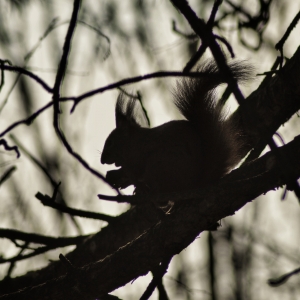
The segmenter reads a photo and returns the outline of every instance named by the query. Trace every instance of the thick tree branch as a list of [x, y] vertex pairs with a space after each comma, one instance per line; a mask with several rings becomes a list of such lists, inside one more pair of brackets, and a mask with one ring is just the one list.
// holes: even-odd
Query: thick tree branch
[[236, 111], [232, 116], [240, 126], [248, 141], [245, 145], [244, 152], [245, 156], [251, 149], [254, 149], [250, 156], [256, 158], [270, 142], [272, 137], [281, 125], [288, 121], [300, 108], [300, 60], [300, 46], [292, 57], [278, 73], [265, 83], [264, 83], [246, 99], [246, 100]]
[[165, 259], [179, 253], [191, 243], [202, 231], [210, 229], [221, 219], [234, 213], [246, 204], [260, 195], [277, 188], [300, 177], [300, 135], [290, 143], [269, 153], [258, 159], [234, 171], [215, 185], [199, 191], [197, 197], [184, 201], [174, 209], [172, 213], [164, 216], [162, 220], [131, 242], [120, 248], [114, 253], [101, 260], [77, 269], [62, 276], [32, 288], [27, 288], [20, 292], [5, 296], [0, 299], [22, 299], [26, 298], [33, 299], [82, 299], [82, 295], [86, 295], [84, 299], [94, 299], [114, 290], [139, 276], [144, 275], [157, 266]]

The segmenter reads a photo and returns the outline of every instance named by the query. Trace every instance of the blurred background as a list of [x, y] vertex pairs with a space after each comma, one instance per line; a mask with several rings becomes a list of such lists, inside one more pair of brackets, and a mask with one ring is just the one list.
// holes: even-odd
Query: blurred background
[[[284, 189], [269, 193], [248, 204], [234, 215], [223, 220], [218, 231], [210, 233], [204, 232], [185, 250], [174, 258], [163, 280], [170, 299], [298, 299], [300, 290], [300, 276], [294, 276], [282, 286], [273, 289], [267, 284], [267, 280], [298, 268], [300, 263], [300, 237], [299, 233], [300, 217], [299, 203], [293, 193], [287, 193], [283, 202]], [[146, 0], [102, 1], [85, 0], [82, 4], [62, 93], [66, 97], [75, 96], [120, 80], [161, 70], [180, 71], [199, 47], [199, 41], [185, 20], [169, 1]], [[105, 202], [97, 198], [97, 193], [115, 195], [111, 188], [84, 169], [66, 150], [57, 138], [52, 125], [52, 107], [39, 116], [30, 126], [20, 125], [5, 136], [10, 145], [18, 145], [22, 156], [17, 160], [15, 153], [0, 148], [0, 177], [10, 171], [10, 177], [0, 185], [0, 227], [54, 236], [72, 236], [97, 232], [107, 224], [103, 221], [93, 221], [70, 216], [44, 206], [34, 197], [37, 192], [52, 195], [55, 183], [61, 182], [60, 191], [57, 201], [73, 207], [117, 216], [128, 209], [127, 205]], [[0, 0], [0, 58], [32, 71], [53, 86], [65, 36], [73, 5], [72, 0]], [[237, 59], [246, 60], [254, 66], [257, 74], [269, 71], [279, 53], [274, 48], [300, 8], [300, 1], [282, 0], [224, 0], [216, 18], [219, 22], [213, 31], [224, 37], [232, 46]], [[69, 143], [90, 165], [104, 175], [109, 167], [100, 165], [100, 156], [106, 137], [115, 128], [114, 105], [119, 91], [115, 89], [86, 99], [79, 104], [74, 112], [70, 115], [71, 102], [62, 103], [61, 126]], [[0, 94], [0, 133], [12, 124], [29, 116], [51, 100], [51, 95], [33, 80], [15, 73], [5, 72], [5, 83]], [[177, 79], [159, 78], [125, 86], [128, 93], [140, 92], [145, 107], [149, 115], [152, 127], [180, 117], [172, 103], [172, 91]], [[49, 260], [58, 260], [58, 253], [68, 253], [73, 247], [66, 247], [15, 264], [10, 276], [14, 277], [46, 265]], [[148, 275], [112, 293], [123, 299], [138, 299], [152, 278]], [[206, 0], [188, 1], [198, 15], [207, 22], [214, 2]], [[278, 131], [286, 143], [294, 138], [300, 120], [296, 115]], [[284, 56], [291, 57], [299, 45], [300, 29], [298, 24], [284, 46]], [[15, 255], [20, 251], [12, 241], [0, 239], [0, 255], [6, 259]], [[263, 77], [259, 76], [242, 88], [244, 95], [248, 95], [257, 88]], [[0, 275], [2, 280], [7, 274], [10, 264], [0, 264]], [[231, 112], [238, 106], [232, 98], [228, 106]], [[52, 180], [42, 171], [37, 162], [46, 169]], [[125, 192], [130, 194], [134, 189], [128, 188]], [[150, 299], [158, 299], [155, 292]], [[228, 50], [224, 46], [224, 52], [229, 56]], [[209, 57], [209, 50], [204, 57]]]

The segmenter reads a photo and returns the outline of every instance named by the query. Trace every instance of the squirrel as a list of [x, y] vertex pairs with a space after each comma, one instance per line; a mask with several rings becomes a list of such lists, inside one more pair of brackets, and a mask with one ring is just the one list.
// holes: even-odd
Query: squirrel
[[[133, 97], [126, 99], [125, 93], [120, 93], [117, 99], [115, 110], [116, 128], [110, 134], [106, 140], [101, 157], [101, 164], [114, 164], [120, 169], [108, 171], [106, 177], [107, 181], [118, 189], [123, 189], [131, 185], [135, 185], [135, 194], [177, 192], [201, 188], [213, 183], [225, 175], [236, 166], [241, 159], [240, 150], [242, 146], [242, 139], [238, 127], [230, 118], [226, 118], [222, 102], [216, 100], [216, 88], [221, 84], [226, 82], [225, 78], [219, 71], [214, 62], [209, 61], [197, 67], [196, 71], [205, 75], [195, 78], [186, 77], [178, 81], [173, 96], [175, 105], [186, 120], [174, 120], [153, 128], [147, 128], [146, 116], [138, 100]], [[237, 81], [242, 82], [248, 79], [251, 73], [251, 68], [241, 62], [230, 62], [229, 66], [234, 77]]]

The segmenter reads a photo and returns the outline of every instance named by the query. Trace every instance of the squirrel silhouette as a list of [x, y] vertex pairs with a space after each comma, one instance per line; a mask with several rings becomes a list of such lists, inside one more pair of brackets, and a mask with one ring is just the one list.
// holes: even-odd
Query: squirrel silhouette
[[[240, 150], [242, 146], [242, 136], [237, 126], [231, 119], [226, 117], [221, 101], [216, 100], [216, 88], [226, 81], [224, 77], [213, 62], [209, 61], [200, 66], [195, 70], [205, 75], [198, 78], [184, 78], [178, 81], [174, 93], [174, 103], [186, 120], [179, 120], [171, 121], [153, 128], [147, 128], [146, 116], [138, 100], [132, 97], [127, 98], [123, 93], [119, 94], [115, 108], [116, 128], [111, 133], [106, 140], [101, 157], [101, 164], [113, 164], [120, 169], [108, 171], [106, 177], [108, 182], [118, 189], [123, 189], [130, 185], [135, 185], [135, 194], [139, 194], [151, 192], [157, 193], [176, 192], [200, 188], [211, 184], [229, 172], [241, 160]], [[228, 64], [235, 79], [242, 83], [251, 76], [251, 68], [241, 62], [233, 62]]]

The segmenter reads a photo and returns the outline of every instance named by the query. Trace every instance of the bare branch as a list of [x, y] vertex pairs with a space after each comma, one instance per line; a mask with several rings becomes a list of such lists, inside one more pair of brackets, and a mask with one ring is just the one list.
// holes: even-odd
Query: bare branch
[[6, 129], [0, 133], [0, 137], [4, 136], [6, 134], [18, 126], [22, 124], [27, 124], [25, 125], [30, 126], [31, 124], [35, 119], [37, 117], [43, 112], [47, 109], [53, 105], [53, 101], [49, 102], [44, 106], [38, 110], [30, 116], [29, 117], [19, 121], [13, 123]]
[[300, 268], [298, 268], [281, 276], [277, 278], [273, 278], [268, 280], [268, 284], [273, 287], [275, 287], [279, 286], [283, 284], [291, 277], [296, 274], [300, 273]]
[[93, 219], [105, 221], [109, 223], [115, 219], [114, 217], [104, 214], [87, 211], [71, 208], [67, 206], [56, 203], [52, 198], [47, 195], [44, 195], [38, 192], [35, 196], [35, 197], [41, 201], [43, 205], [59, 210], [60, 212], [67, 213], [73, 216], [75, 216]]
[[73, 237], [53, 237], [32, 233], [26, 233], [21, 231], [10, 229], [6, 229], [0, 228], [0, 238], [4, 238], [12, 240], [19, 240], [31, 243], [40, 244], [42, 244], [51, 247], [64, 247], [72, 245], [77, 245], [83, 242], [86, 238], [90, 236], [90, 235], [79, 236]]
[[17, 167], [16, 169], [16, 166], [13, 166], [7, 170], [0, 178], [0, 186], [6, 181], [8, 180], [14, 171], [16, 171]]
[[5, 150], [10, 151], [15, 151], [17, 155], [17, 159], [18, 158], [20, 157], [20, 153], [17, 146], [10, 146], [8, 145], [6, 140], [4, 139], [0, 139], [0, 145], [3, 145]]
[[106, 91], [121, 87], [122, 86], [146, 80], [155, 78], [174, 77], [191, 77], [198, 78], [203, 76], [207, 77], [208, 76], [212, 76], [205, 73], [197, 72], [191, 72], [171, 71], [158, 71], [156, 72], [139, 76], [123, 79], [114, 83], [105, 86], [100, 88], [95, 89], [83, 94], [76, 97], [63, 97], [62, 96], [61, 101], [70, 101], [70, 100], [74, 101], [74, 104], [70, 112], [74, 112], [75, 109], [80, 102], [85, 99], [93, 96], [97, 94], [102, 93]]
[[25, 75], [34, 80], [38, 83], [49, 93], [53, 93], [53, 89], [45, 82], [38, 76], [31, 72], [21, 67], [16, 66], [12, 66], [1, 64], [0, 65], [0, 69], [3, 70], [20, 73], [21, 74]]
[[[75, 290], [79, 290], [83, 294], [87, 293], [92, 296], [98, 298], [134, 279], [139, 276], [144, 275], [168, 257], [177, 254], [189, 245], [201, 232], [212, 228], [218, 220], [230, 215], [258, 196], [282, 185], [300, 177], [300, 136], [290, 143], [267, 154], [253, 162], [239, 169], [235, 170], [229, 175], [223, 178], [217, 185], [209, 187], [192, 200], [182, 202], [173, 213], [167, 215], [159, 222], [130, 243], [128, 243], [117, 251], [101, 260], [80, 268], [76, 276], [71, 279], [71, 273], [46, 282], [42, 285], [24, 289], [20, 294], [14, 294], [15, 299], [24, 299], [24, 296], [34, 299], [37, 295], [41, 296], [46, 291], [49, 299], [55, 294], [57, 299], [81, 299]], [[284, 171], [282, 157], [289, 157], [289, 163], [295, 168], [289, 168], [287, 172]], [[56, 289], [60, 290], [59, 296]], [[114, 276], [118, 271], [118, 277]]]

